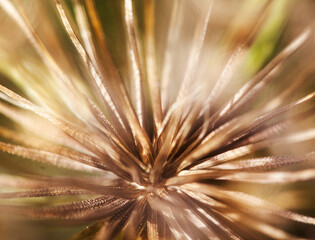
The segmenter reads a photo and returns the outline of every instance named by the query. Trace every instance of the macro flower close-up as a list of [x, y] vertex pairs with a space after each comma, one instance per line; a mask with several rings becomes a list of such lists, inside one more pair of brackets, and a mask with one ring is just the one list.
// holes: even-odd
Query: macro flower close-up
[[310, 0], [36, 0], [0, 0], [0, 239], [9, 240], [50, 239], [149, 239], [209, 239], [213, 240], [238, 239], [315, 239], [315, 57], [315, 2]]

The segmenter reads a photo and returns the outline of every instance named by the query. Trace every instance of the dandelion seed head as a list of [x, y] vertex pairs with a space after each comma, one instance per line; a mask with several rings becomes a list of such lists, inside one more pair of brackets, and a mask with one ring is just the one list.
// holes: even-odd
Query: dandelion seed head
[[[314, 228], [315, 220], [312, 214], [299, 214], [308, 203], [299, 199], [312, 193], [308, 188], [303, 194], [299, 186], [307, 186], [315, 180], [313, 140], [314, 136], [314, 70], [312, 58], [314, 41], [314, 24], [307, 21], [288, 43], [281, 44], [291, 25], [292, 8], [306, 3], [289, 3], [285, 1], [216, 1], [210, 0], [190, 1], [137, 1], [127, 0], [107, 2], [85, 0], [71, 1], [52, 0], [46, 2], [42, 1], [0, 0], [1, 18], [5, 18], [7, 29], [0, 25], [0, 52], [4, 57], [0, 61], [0, 114], [0, 149], [4, 156], [0, 163], [0, 211], [9, 216], [24, 216], [23, 222], [52, 220], [55, 225], [70, 228], [74, 225], [89, 226], [77, 234], [74, 239], [231, 239], [293, 239], [307, 236], [308, 230]], [[37, 232], [34, 226], [27, 238], [32, 239], [32, 231]], [[6, 231], [3, 236], [11, 237], [13, 233]], [[11, 225], [22, 225], [13, 219]], [[40, 236], [48, 236], [45, 229]]]

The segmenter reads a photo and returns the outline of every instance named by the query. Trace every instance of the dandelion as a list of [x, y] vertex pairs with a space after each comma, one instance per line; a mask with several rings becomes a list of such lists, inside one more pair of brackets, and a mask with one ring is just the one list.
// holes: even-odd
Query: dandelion
[[[91, 224], [87, 229], [76, 235], [76, 239], [113, 239], [117, 237], [128, 239], [294, 239], [308, 236], [293, 229], [314, 229], [315, 218], [291, 210], [301, 205], [298, 186], [315, 180], [313, 141], [314, 137], [314, 68], [312, 51], [314, 44], [314, 26], [308, 25], [286, 47], [271, 58], [289, 9], [288, 1], [197, 1], [136, 1], [128, 0], [103, 2], [86, 0], [60, 1], [20, 1], [0, 0], [1, 18], [10, 29], [2, 27], [0, 66], [3, 82], [0, 86], [1, 137], [0, 148], [5, 154], [1, 160], [3, 168], [0, 175], [1, 191], [1, 212], [43, 220], [49, 219], [62, 225]], [[228, 13], [229, 8], [237, 10], [240, 14]]]

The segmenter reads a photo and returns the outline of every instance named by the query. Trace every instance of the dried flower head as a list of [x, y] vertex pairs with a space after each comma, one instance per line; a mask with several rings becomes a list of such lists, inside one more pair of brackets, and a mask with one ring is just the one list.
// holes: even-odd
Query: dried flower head
[[[289, 8], [294, 3], [287, 1], [235, 1], [191, 0], [97, 1], [92, 0], [54, 1], [40, 1], [0, 0], [0, 18], [4, 25], [0, 27], [0, 69], [2, 73], [0, 89], [1, 136], [0, 147], [2, 151], [0, 183], [1, 213], [8, 215], [19, 215], [71, 226], [75, 224], [93, 224], [75, 237], [79, 239], [113, 239], [117, 237], [128, 239], [296, 239], [294, 236], [315, 237], [306, 233], [315, 226], [315, 218], [291, 211], [310, 204], [305, 203], [308, 195], [300, 193], [315, 178], [314, 157], [314, 27], [309, 25], [303, 30], [290, 19]], [[286, 23], [289, 27], [282, 42], [297, 36], [284, 48], [276, 45]], [[305, 14], [306, 19], [313, 17]]]

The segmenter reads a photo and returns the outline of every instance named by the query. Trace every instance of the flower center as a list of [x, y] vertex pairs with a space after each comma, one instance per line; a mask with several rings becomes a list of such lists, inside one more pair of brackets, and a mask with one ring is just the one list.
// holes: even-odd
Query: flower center
[[157, 194], [157, 187], [152, 185], [148, 185], [146, 188], [146, 192], [148, 193]]

